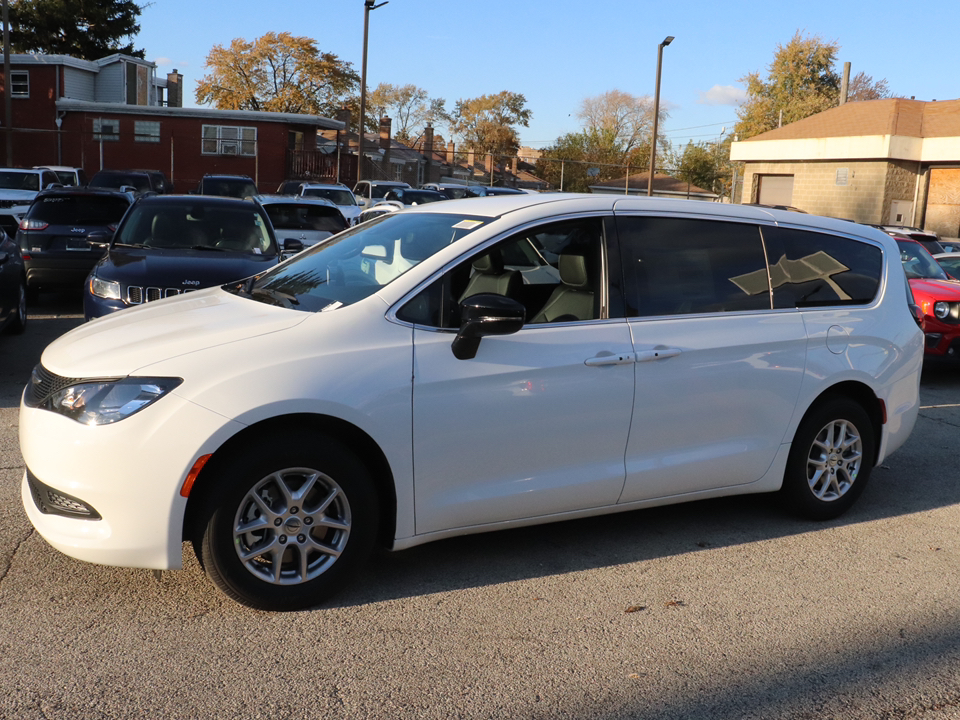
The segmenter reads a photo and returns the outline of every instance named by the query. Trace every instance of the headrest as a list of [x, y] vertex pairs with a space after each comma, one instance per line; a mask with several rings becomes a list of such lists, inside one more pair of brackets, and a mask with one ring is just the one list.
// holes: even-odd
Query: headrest
[[585, 256], [577, 254], [560, 254], [559, 259], [559, 271], [561, 280], [565, 285], [577, 288], [588, 288], [589, 282]]
[[473, 268], [479, 273], [484, 274], [499, 274], [503, 272], [504, 268], [502, 258], [499, 252], [492, 251], [475, 259], [472, 264]]

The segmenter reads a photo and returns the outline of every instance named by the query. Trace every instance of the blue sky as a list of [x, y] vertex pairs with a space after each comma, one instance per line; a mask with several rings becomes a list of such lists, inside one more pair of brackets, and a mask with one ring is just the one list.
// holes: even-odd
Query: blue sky
[[[744, 90], [740, 78], [752, 70], [765, 74], [778, 44], [786, 44], [797, 30], [839, 43], [838, 66], [851, 61], [853, 75], [860, 71], [888, 81], [891, 92], [924, 100], [960, 98], [957, 50], [960, 27], [960, 3], [955, 0], [917, 0], [910, 4], [885, 0], [863, 3], [847, 0], [788, 2], [729, 2], [610, 0], [393, 0], [370, 14], [368, 85], [412, 83], [445, 100], [449, 109], [458, 100], [507, 90], [524, 94], [533, 116], [529, 128], [519, 128], [522, 144], [540, 148], [581, 127], [576, 115], [581, 99], [616, 89], [636, 95], [654, 95], [658, 44], [669, 34], [677, 38], [664, 52], [660, 100], [672, 113], [662, 129], [674, 145], [715, 140], [737, 120], [736, 103]], [[361, 70], [363, 29], [363, 0], [231, 0], [153, 0], [140, 17], [141, 31], [135, 40], [162, 75], [175, 67], [185, 76], [185, 105], [194, 105], [195, 84], [205, 73], [205, 60], [214, 44], [227, 45], [236, 37], [252, 40], [271, 30], [314, 38], [322, 51], [332, 52]]]

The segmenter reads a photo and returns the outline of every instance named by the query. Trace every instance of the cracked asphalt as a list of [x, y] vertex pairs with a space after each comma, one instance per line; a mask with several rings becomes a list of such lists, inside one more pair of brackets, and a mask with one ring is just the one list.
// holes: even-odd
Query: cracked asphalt
[[885, 718], [960, 718], [960, 469], [957, 450], [960, 421], [960, 367], [932, 364], [923, 371], [921, 416], [909, 443], [879, 467], [854, 510], [835, 522], [811, 523], [787, 517], [765, 496], [722, 499], [450, 540], [375, 558], [361, 579], [326, 606], [306, 612], [271, 614], [252, 611], [224, 599], [205, 578], [187, 547], [184, 570], [155, 577], [150, 571], [94, 566], [60, 555], [33, 532], [19, 503], [22, 462], [16, 440], [19, 394], [45, 343], [81, 322], [76, 297], [44, 296], [24, 336], [0, 338], [0, 718], [33, 719], [180, 718], [696, 718]]

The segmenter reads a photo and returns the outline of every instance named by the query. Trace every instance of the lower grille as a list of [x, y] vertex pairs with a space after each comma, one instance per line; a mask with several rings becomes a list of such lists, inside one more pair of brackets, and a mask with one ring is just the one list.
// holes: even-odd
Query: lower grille
[[28, 469], [27, 474], [27, 479], [34, 502], [41, 513], [64, 516], [77, 519], [98, 520], [102, 519], [100, 514], [91, 506], [77, 498], [49, 487], [39, 481]]

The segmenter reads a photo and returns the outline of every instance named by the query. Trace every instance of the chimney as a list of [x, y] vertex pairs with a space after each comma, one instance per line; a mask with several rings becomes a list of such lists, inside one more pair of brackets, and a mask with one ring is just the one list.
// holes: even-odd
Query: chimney
[[472, 149], [467, 151], [467, 158], [466, 162], [467, 166], [471, 169], [471, 175], [472, 173], [473, 167], [475, 163], [475, 154]]
[[172, 72], [167, 74], [167, 107], [182, 107], [183, 98], [182, 93], [182, 74], [178, 73], [176, 68]]
[[430, 160], [433, 153], [434, 137], [434, 129], [430, 123], [428, 122], [424, 130], [422, 150], [423, 154], [427, 157], [428, 163]]
[[453, 140], [450, 140], [447, 145], [446, 152], [446, 161], [449, 165], [453, 165], [455, 162], [455, 144]]

